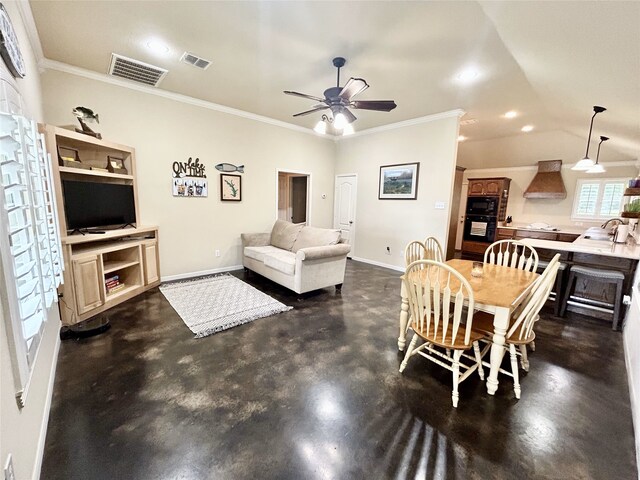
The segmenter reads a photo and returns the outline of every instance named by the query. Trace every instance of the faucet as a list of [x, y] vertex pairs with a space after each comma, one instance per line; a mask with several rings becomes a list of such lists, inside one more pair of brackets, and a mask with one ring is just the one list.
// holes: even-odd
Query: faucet
[[609, 223], [614, 222], [618, 222], [618, 224], [623, 224], [625, 223], [624, 219], [620, 218], [613, 218], [609, 219], [601, 225], [601, 228], [605, 230]]

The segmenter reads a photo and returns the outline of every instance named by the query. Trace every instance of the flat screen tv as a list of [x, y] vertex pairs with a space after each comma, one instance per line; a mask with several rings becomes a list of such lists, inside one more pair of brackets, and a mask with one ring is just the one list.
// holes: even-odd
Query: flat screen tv
[[67, 228], [71, 230], [92, 228], [93, 227], [122, 226], [129, 224], [135, 224], [136, 220], [133, 186], [129, 185], [63, 180], [62, 184], [63, 188], [64, 206], [67, 222]]

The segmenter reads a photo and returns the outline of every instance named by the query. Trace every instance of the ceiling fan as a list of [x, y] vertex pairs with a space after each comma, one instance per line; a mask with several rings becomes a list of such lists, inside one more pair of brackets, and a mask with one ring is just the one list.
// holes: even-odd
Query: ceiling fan
[[352, 131], [351, 123], [358, 118], [347, 108], [390, 112], [397, 106], [393, 100], [352, 100], [355, 96], [361, 93], [369, 87], [364, 79], [351, 77], [344, 86], [340, 88], [340, 70], [346, 63], [345, 58], [335, 57], [332, 64], [337, 68], [337, 85], [324, 90], [324, 98], [292, 91], [284, 91], [285, 94], [309, 99], [320, 103], [309, 110], [292, 115], [297, 117], [325, 110], [330, 108], [333, 119], [329, 119], [325, 114], [314, 130], [320, 133], [326, 133], [326, 122], [333, 122], [334, 128], [340, 130], [347, 128]]

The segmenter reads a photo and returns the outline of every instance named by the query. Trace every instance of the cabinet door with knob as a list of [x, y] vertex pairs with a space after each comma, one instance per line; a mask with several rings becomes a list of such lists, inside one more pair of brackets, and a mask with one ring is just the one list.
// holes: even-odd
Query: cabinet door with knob
[[485, 187], [484, 194], [492, 196], [499, 196], [502, 192], [503, 180], [499, 179], [500, 180], [487, 180], [485, 183]]
[[100, 306], [104, 303], [104, 288], [102, 276], [102, 271], [100, 259], [97, 255], [92, 255], [73, 260], [73, 276], [78, 313], [81, 314]]
[[468, 189], [468, 195], [470, 196], [483, 195], [485, 192], [485, 181], [483, 180], [469, 180]]
[[158, 259], [157, 242], [144, 243], [143, 247], [145, 279], [145, 285], [151, 284], [160, 280], [158, 264]]

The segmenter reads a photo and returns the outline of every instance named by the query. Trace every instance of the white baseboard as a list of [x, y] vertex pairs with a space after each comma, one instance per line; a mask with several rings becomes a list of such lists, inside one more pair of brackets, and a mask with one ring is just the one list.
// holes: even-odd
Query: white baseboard
[[40, 431], [36, 455], [36, 460], [32, 474], [32, 480], [39, 480], [42, 466], [46, 436], [51, 405], [57, 365], [58, 356], [61, 342], [58, 332], [56, 332], [56, 344], [55, 344], [46, 396], [45, 407], [42, 421]]
[[405, 272], [405, 268], [379, 262], [372, 260], [354, 256], [350, 258], [354, 259], [353, 260], [373, 265], [401, 272]]
[[161, 276], [161, 281], [165, 282], [186, 279], [201, 276], [203, 276], [232, 271], [240, 270], [245, 267], [241, 265], [236, 265], [214, 269], [192, 272], [181, 274], [165, 276]]

